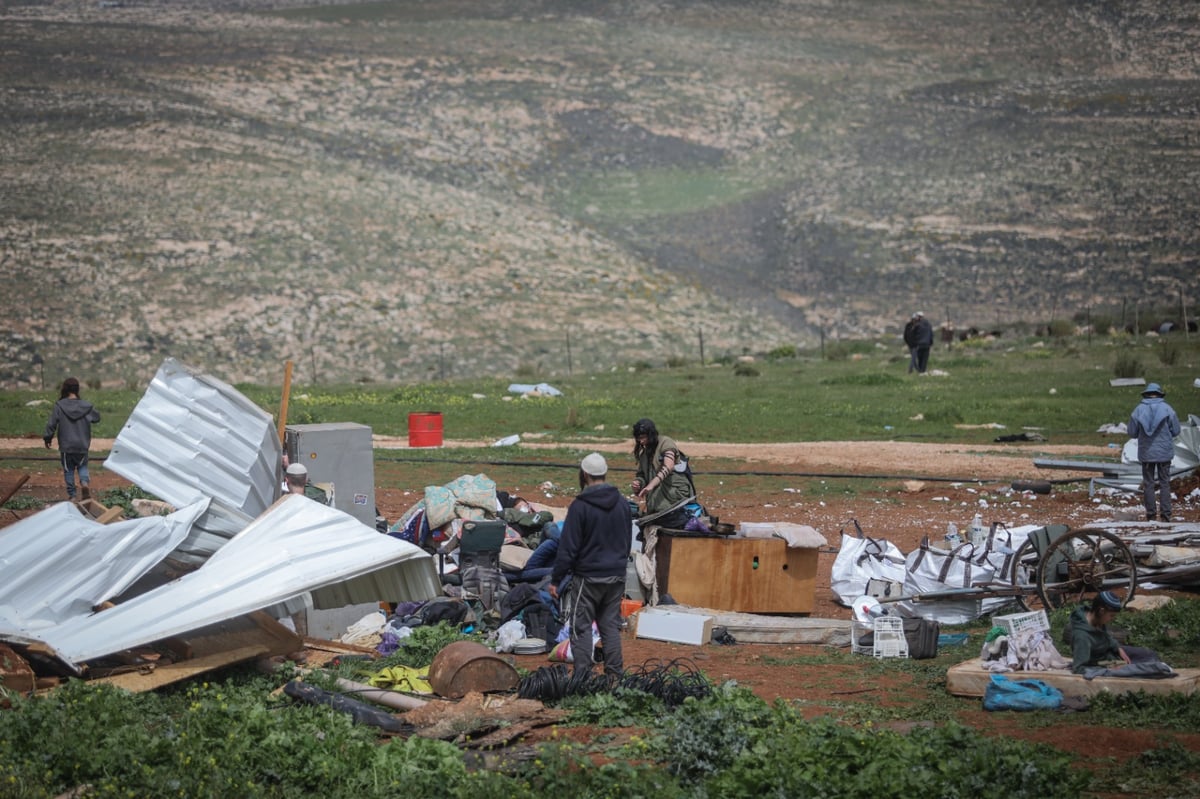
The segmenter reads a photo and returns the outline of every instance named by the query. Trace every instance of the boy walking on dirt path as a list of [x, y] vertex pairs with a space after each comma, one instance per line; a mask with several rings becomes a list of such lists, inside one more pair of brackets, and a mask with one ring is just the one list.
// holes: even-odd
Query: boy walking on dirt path
[[69, 376], [62, 384], [60, 395], [48, 420], [43, 437], [44, 445], [48, 450], [57, 432], [65, 485], [69, 499], [74, 500], [76, 496], [75, 474], [78, 472], [83, 500], [90, 499], [90, 480], [88, 468], [88, 454], [91, 443], [91, 426], [100, 421], [100, 416], [91, 403], [80, 398], [80, 387], [78, 379]]

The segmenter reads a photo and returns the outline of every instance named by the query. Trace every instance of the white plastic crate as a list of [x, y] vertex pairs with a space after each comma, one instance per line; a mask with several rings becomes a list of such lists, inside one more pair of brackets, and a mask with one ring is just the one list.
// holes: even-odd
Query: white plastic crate
[[1030, 612], [997, 616], [993, 619], [995, 624], [1005, 630], [1006, 635], [1011, 638], [1028, 633], [1043, 631], [1049, 631], [1050, 625], [1045, 610], [1038, 610]]
[[878, 658], [908, 658], [908, 646], [903, 627], [903, 619], [897, 616], [882, 616], [874, 620], [874, 630], [873, 655]]
[[860, 654], [869, 655], [873, 654], [874, 644], [874, 624], [861, 622], [855, 620], [851, 622], [851, 650], [852, 654]]

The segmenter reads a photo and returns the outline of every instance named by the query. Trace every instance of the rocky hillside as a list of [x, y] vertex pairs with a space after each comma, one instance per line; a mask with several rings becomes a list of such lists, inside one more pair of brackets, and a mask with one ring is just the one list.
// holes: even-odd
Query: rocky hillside
[[483, 373], [543, 376], [679, 358], [718, 357], [835, 337], [895, 332], [913, 309], [965, 328], [1103, 314], [1196, 306], [1200, 162], [1200, 7], [1189, 1], [1099, 2], [1092, 0], [794, 0], [790, 2], [593, 2], [421, 0], [358, 4], [217, 0], [0, 1], [0, 387], [25, 386], [70, 372], [94, 383], [141, 385], [168, 354], [232, 381], [278, 382], [289, 358], [300, 382], [423, 380]]

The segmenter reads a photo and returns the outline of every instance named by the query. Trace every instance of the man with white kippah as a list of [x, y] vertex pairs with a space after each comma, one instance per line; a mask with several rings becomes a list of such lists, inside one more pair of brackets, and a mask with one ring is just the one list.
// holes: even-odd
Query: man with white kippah
[[[549, 591], [562, 605], [563, 615], [569, 622], [572, 658], [575, 671], [591, 671], [594, 663], [592, 624], [596, 624], [600, 637], [605, 675], [616, 677], [624, 671], [620, 633], [621, 620], [620, 611], [631, 541], [632, 513], [629, 504], [616, 487], [606, 482], [608, 464], [600, 453], [593, 452], [581, 460], [579, 472], [580, 492], [570, 505], [563, 525]], [[571, 579], [564, 596], [559, 596], [559, 587], [569, 574]]]
[[328, 496], [324, 490], [309, 483], [307, 467], [300, 463], [290, 463], [285, 470], [285, 482], [288, 494], [300, 494], [323, 504], [328, 504]]

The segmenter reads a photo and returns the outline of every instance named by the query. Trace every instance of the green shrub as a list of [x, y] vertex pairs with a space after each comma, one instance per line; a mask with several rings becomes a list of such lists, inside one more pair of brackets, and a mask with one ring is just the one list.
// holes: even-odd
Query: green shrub
[[1163, 339], [1157, 348], [1157, 355], [1160, 362], [1165, 366], [1174, 366], [1178, 365], [1185, 349], [1176, 341], [1168, 339]]
[[781, 345], [773, 349], [767, 353], [766, 357], [773, 360], [797, 357], [797, 349], [795, 345], [789, 344], [787, 345]]
[[1118, 353], [1114, 362], [1113, 373], [1116, 378], [1133, 378], [1141, 375], [1143, 371], [1142, 364], [1136, 354], [1124, 351]]
[[1075, 331], [1075, 325], [1071, 320], [1065, 319], [1057, 319], [1050, 322], [1048, 329], [1049, 335], [1054, 338], [1065, 338], [1073, 335]]
[[4, 503], [3, 508], [13, 510], [39, 510], [45, 507], [46, 503], [42, 500], [36, 497], [30, 496], [14, 496]]
[[760, 371], [752, 364], [744, 362], [739, 362], [734, 365], [733, 374], [740, 377], [760, 377]]
[[666, 366], [670, 368], [680, 368], [685, 366], [688, 364], [688, 360], [682, 356], [672, 355], [667, 358], [666, 362]]

